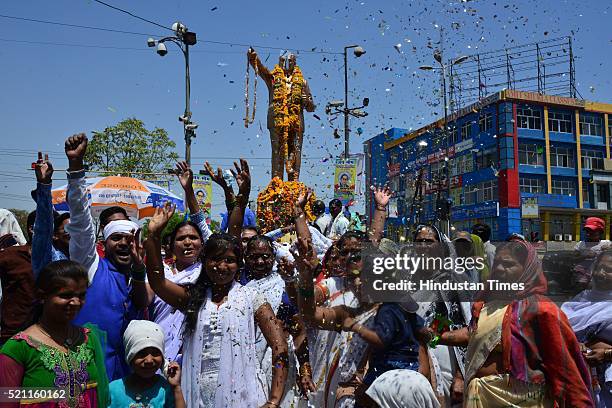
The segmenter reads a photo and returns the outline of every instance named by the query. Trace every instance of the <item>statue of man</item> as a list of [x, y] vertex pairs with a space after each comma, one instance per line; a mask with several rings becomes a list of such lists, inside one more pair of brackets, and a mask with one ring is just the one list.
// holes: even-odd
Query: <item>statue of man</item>
[[272, 177], [283, 179], [284, 168], [287, 172], [288, 181], [298, 180], [301, 164], [301, 153], [304, 129], [304, 119], [303, 110], [313, 112], [315, 107], [310, 89], [299, 68], [296, 64], [296, 58], [295, 54], [289, 54], [287, 59], [283, 56], [279, 57], [279, 62], [271, 72], [265, 67], [254, 50], [250, 48], [248, 52], [249, 62], [266, 84], [269, 92], [269, 102], [267, 118], [267, 127], [270, 133], [272, 157]]

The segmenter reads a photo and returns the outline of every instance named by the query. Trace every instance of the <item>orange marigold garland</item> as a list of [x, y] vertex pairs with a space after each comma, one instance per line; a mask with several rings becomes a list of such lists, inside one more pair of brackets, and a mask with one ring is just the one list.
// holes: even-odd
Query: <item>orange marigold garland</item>
[[[289, 225], [293, 223], [293, 205], [301, 194], [307, 190], [306, 184], [296, 181], [284, 181], [277, 177], [274, 177], [266, 188], [259, 192], [257, 200], [257, 213], [258, 225], [263, 233], [268, 232], [281, 227]], [[311, 211], [313, 203], [316, 199], [313, 193], [307, 203], [305, 209], [308, 221], [314, 220], [315, 218]]]
[[289, 141], [289, 132], [291, 131], [295, 134], [301, 132], [301, 122], [300, 117], [302, 106], [302, 96], [305, 83], [302, 72], [298, 66], [294, 66], [290, 80], [291, 84], [290, 92], [287, 92], [287, 78], [283, 69], [277, 64], [271, 73], [273, 77], [273, 111], [274, 125], [279, 133], [281, 150], [287, 171], [293, 167], [293, 163], [289, 163], [288, 152], [289, 143], [294, 143], [295, 141]]

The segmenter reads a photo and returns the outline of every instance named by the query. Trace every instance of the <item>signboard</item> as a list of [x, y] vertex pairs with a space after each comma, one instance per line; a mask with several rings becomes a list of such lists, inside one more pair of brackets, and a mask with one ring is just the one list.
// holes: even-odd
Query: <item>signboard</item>
[[452, 208], [451, 212], [451, 216], [452, 220], [463, 220], [476, 218], [495, 217], [499, 216], [499, 203], [496, 201], [489, 201], [481, 203]]
[[531, 219], [532, 218], [539, 218], [539, 213], [538, 202], [537, 197], [526, 197], [522, 196], [521, 199], [521, 218]]
[[354, 198], [357, 167], [357, 158], [347, 158], [349, 159], [338, 158], [336, 160], [334, 182], [334, 197], [342, 201], [343, 205], [348, 205]]
[[211, 218], [212, 198], [212, 181], [209, 176], [201, 175], [194, 175], [193, 182], [192, 186], [198, 203], [199, 208], [204, 212], [206, 219], [207, 223], [210, 223]]
[[521, 197], [534, 197], [537, 199], [537, 203], [539, 207], [565, 208], [577, 208], [577, 198], [574, 196], [555, 194], [543, 194], [525, 193], [521, 193]]

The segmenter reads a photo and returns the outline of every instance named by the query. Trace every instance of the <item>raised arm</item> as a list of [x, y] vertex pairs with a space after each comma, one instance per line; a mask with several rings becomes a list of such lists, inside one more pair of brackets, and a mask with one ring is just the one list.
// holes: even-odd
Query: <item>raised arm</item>
[[383, 237], [385, 221], [387, 217], [387, 206], [391, 197], [392, 197], [393, 193], [389, 187], [385, 185], [384, 187], [379, 187], [371, 186], [372, 191], [375, 204], [375, 210], [369, 232], [370, 239], [373, 244], [377, 245]]
[[272, 75], [265, 65], [261, 61], [253, 48], [249, 48], [247, 53], [250, 65], [255, 69], [259, 76], [266, 82], [267, 86], [272, 86], [272, 79], [273, 79]]
[[239, 239], [240, 239], [245, 211], [249, 199], [251, 184], [251, 180], [249, 168], [247, 161], [243, 159], [240, 159], [240, 166], [234, 161], [235, 171], [231, 170], [237, 182], [239, 192], [236, 198], [236, 204], [231, 212], [228, 216], [228, 233]]
[[188, 292], [185, 288], [170, 281], [165, 278], [164, 270], [164, 266], [161, 253], [161, 234], [176, 209], [167, 202], [162, 208], [156, 208], [154, 216], [150, 219], [148, 227], [148, 236], [144, 245], [146, 253], [146, 270], [149, 284], [151, 288], [163, 301], [178, 309], [184, 309], [188, 302]]
[[236, 203], [235, 196], [231, 186], [227, 184], [220, 167], [218, 167], [216, 173], [213, 170], [211, 166], [208, 162], [205, 162], [204, 169], [205, 173], [218, 185], [224, 190], [225, 200], [228, 217], [231, 213]]
[[67, 201], [70, 209], [70, 222], [65, 228], [70, 235], [69, 251], [71, 259], [83, 265], [88, 271], [89, 283], [93, 281], [99, 260], [96, 250], [96, 235], [91, 214], [85, 179], [84, 160], [88, 141], [84, 132], [70, 137], [65, 142], [65, 151], [69, 164], [67, 173], [68, 181]]
[[268, 302], [264, 304], [258, 308], [255, 314], [255, 319], [260, 329], [272, 351], [272, 382], [268, 400], [264, 407], [279, 407], [284, 391], [288, 373], [288, 348], [286, 338], [284, 334], [281, 322], [276, 317]]
[[212, 233], [207, 223], [203, 212], [199, 206], [193, 188], [193, 172], [186, 162], [182, 161], [177, 163], [175, 172], [183, 189], [190, 215], [191, 221], [197, 224], [202, 234], [202, 245], [206, 242]]
[[319, 270], [319, 261], [310, 242], [298, 236], [297, 247], [298, 245], [298, 252], [293, 252], [299, 274], [298, 293], [298, 304], [302, 319], [311, 326], [326, 330], [340, 331], [343, 326], [343, 321], [348, 317], [353, 317], [347, 307], [341, 306], [329, 308], [317, 306], [316, 301], [313, 277]]
[[35, 166], [35, 172], [37, 181], [36, 196], [36, 216], [32, 241], [32, 269], [36, 280], [42, 268], [52, 261], [52, 250], [54, 222], [51, 193], [52, 183], [53, 167], [46, 154], [43, 160], [43, 154], [38, 151], [38, 159]]

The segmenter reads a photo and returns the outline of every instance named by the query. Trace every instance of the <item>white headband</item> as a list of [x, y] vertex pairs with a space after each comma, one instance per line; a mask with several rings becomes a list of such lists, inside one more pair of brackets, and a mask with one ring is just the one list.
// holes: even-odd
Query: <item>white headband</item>
[[153, 322], [145, 320], [132, 320], [128, 325], [123, 335], [123, 340], [125, 351], [126, 360], [129, 365], [133, 358], [142, 350], [151, 347], [158, 349], [164, 355], [164, 341], [165, 337], [161, 326]]
[[105, 241], [112, 235], [116, 233], [132, 234], [136, 232], [139, 228], [137, 224], [129, 220], [114, 220], [106, 225], [103, 231], [103, 237]]

